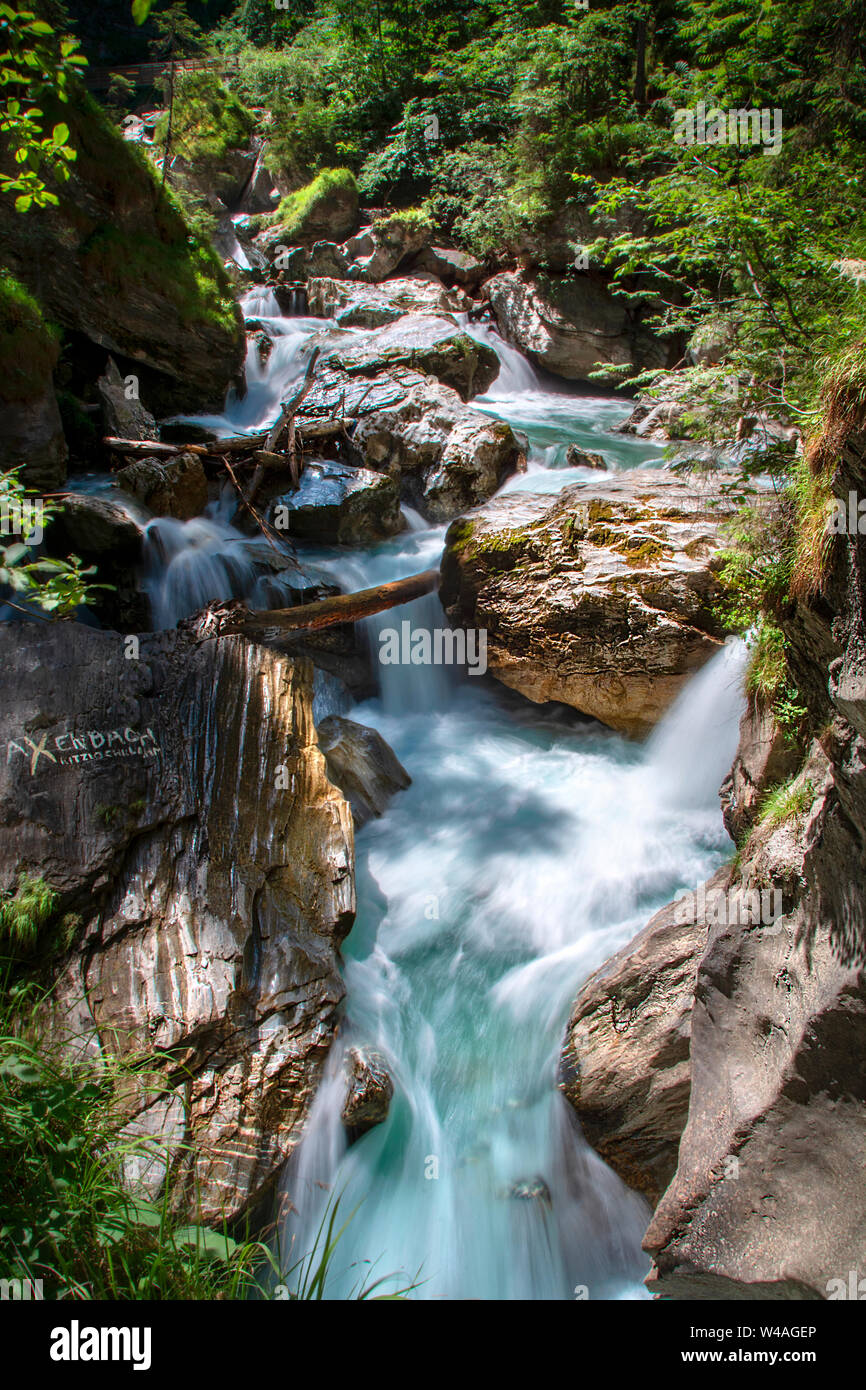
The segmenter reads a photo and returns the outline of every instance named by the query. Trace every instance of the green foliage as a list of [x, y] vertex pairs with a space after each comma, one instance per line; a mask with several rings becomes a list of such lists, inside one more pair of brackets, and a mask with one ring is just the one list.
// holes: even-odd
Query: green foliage
[[14, 173], [0, 172], [0, 192], [14, 196], [16, 211], [24, 212], [58, 202], [57, 194], [46, 185], [44, 174], [47, 170], [57, 182], [65, 182], [69, 177], [68, 164], [75, 159], [75, 151], [69, 146], [69, 127], [63, 122], [50, 123], [39, 103], [46, 95], [54, 102], [66, 103], [69, 82], [85, 63], [74, 39], [57, 35], [51, 25], [30, 11], [16, 11], [8, 5], [0, 5], [0, 91], [0, 139], [12, 152], [15, 168]]
[[[216, 167], [230, 150], [246, 147], [255, 123], [254, 118], [237, 97], [230, 93], [212, 70], [177, 71], [174, 81], [174, 101], [172, 119], [172, 151], [193, 164]], [[163, 116], [156, 125], [155, 143], [165, 146], [168, 128], [168, 116]]]
[[57, 894], [42, 878], [32, 879], [20, 874], [16, 893], [0, 899], [0, 952], [10, 950], [14, 955], [27, 954], [35, 948], [40, 932], [52, 918], [57, 904]]
[[[27, 604], [36, 605], [43, 615], [58, 619], [71, 618], [79, 607], [91, 603], [97, 590], [114, 587], [93, 582], [92, 577], [97, 572], [95, 566], [83, 567], [79, 557], [71, 556], [64, 560], [46, 556], [32, 557], [31, 544], [26, 536], [0, 547], [0, 594], [4, 588], [21, 597]], [[34, 500], [19, 478], [20, 467], [0, 474], [0, 504], [12, 515], [27, 517]], [[58, 510], [58, 505], [49, 498], [40, 498], [42, 525]], [[7, 592], [1, 600], [14, 607], [19, 607]]]
[[808, 809], [814, 799], [814, 790], [810, 780], [802, 780], [798, 776], [785, 783], [770, 790], [762, 800], [759, 813], [759, 823], [768, 827], [775, 828], [800, 815]]

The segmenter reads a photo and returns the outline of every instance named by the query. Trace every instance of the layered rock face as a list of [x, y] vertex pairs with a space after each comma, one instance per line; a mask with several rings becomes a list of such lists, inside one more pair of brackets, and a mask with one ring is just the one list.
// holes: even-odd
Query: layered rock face
[[[726, 821], [739, 835], [748, 835], [727, 881], [727, 904], [713, 915], [697, 972], [691, 1017], [689, 1105], [675, 1172], [659, 1203], [643, 1243], [654, 1258], [651, 1288], [668, 1298], [820, 1299], [846, 1297], [852, 1270], [859, 1280], [866, 1268], [866, 1195], [861, 1177], [866, 1141], [866, 890], [860, 870], [866, 849], [866, 629], [862, 600], [866, 577], [866, 541], [857, 535], [836, 537], [828, 576], [819, 595], [790, 605], [780, 618], [789, 642], [789, 659], [817, 735], [772, 815], [759, 815], [760, 799], [768, 784], [791, 776], [790, 758], [769, 718], [752, 709], [743, 720], [740, 750], [722, 792]], [[606, 980], [651, 990], [654, 974], [675, 968], [676, 940], [654, 964], [646, 952], [664, 913], [581, 992], [570, 1027], [566, 1057], [587, 1079], [587, 1093], [572, 1083], [568, 1094], [587, 1114], [587, 1134], [629, 1181], [639, 1181], [658, 1132], [654, 1095], [666, 1082], [657, 1076], [641, 1095], [632, 1082], [647, 1053], [640, 1031], [614, 1040], [602, 1025]], [[837, 497], [866, 490], [866, 437], [855, 436], [843, 448], [833, 490]], [[677, 1046], [675, 1070], [685, 1076], [677, 1009], [653, 1042], [658, 1056]], [[770, 913], [743, 912], [740, 904], [763, 893], [772, 901]]]
[[329, 336], [322, 343], [322, 369], [332, 368], [351, 376], [359, 375], [368, 377], [396, 368], [413, 369], [430, 375], [456, 390], [464, 402], [481, 393], [492, 384], [499, 372], [498, 358], [492, 349], [470, 337], [458, 328], [454, 320], [428, 314], [405, 317], [363, 335]]
[[728, 480], [722, 475], [706, 486], [659, 473], [634, 472], [575, 484], [555, 497], [519, 494], [498, 498], [449, 529], [442, 565], [441, 599], [452, 624], [487, 630], [488, 668], [498, 679], [535, 702], [560, 701], [628, 735], [641, 736], [652, 728], [686, 681], [718, 648], [722, 634], [713, 606], [719, 591], [715, 570], [721, 523], [737, 506], [721, 489]]
[[619, 380], [619, 374], [611, 369], [625, 365], [636, 367], [665, 367], [669, 350], [642, 325], [638, 317], [622, 301], [614, 298], [604, 284], [585, 276], [539, 283], [508, 272], [494, 276], [482, 286], [496, 317], [501, 334], [542, 367], [569, 380], [586, 380], [590, 372], [610, 367], [610, 380]]
[[[566, 1030], [560, 1086], [577, 1113], [586, 1139], [625, 1181], [656, 1204], [676, 1170], [679, 1143], [687, 1118], [690, 1089], [690, 1034], [697, 968], [706, 944], [708, 928], [705, 911], [683, 912], [681, 902], [662, 907], [641, 933], [588, 979], [576, 999]], [[722, 870], [707, 887], [724, 887], [728, 873]]]
[[335, 1027], [336, 1010], [343, 993], [337, 954], [354, 916], [353, 835], [349, 805], [330, 782], [312, 724], [312, 667], [235, 638], [197, 640], [193, 631], [143, 635], [138, 656], [125, 657], [129, 639], [76, 625], [3, 624], [0, 647], [9, 694], [0, 713], [0, 865], [0, 889], [14, 890], [16, 875], [43, 876], [60, 895], [58, 910], [80, 918], [74, 944], [61, 963], [53, 998], [53, 1028], [77, 1048], [158, 1056], [169, 1091], [138, 1097], [133, 1124], [141, 1132], [161, 1135], [174, 1204], [211, 1222], [249, 1210], [266, 1192], [299, 1136]]
[[6, 262], [36, 297], [50, 319], [115, 354], [160, 373], [175, 409], [221, 408], [228, 386], [243, 375], [244, 345], [242, 319], [220, 266], [211, 253], [189, 245], [189, 231], [181, 216], [161, 193], [146, 160], [127, 144], [88, 98], [80, 96], [58, 109], [56, 119], [68, 123], [77, 157], [69, 166], [70, 180], [58, 186], [59, 205], [41, 209], [37, 215], [24, 217], [14, 211], [12, 200], [2, 200], [0, 224]]
[[434, 275], [415, 274], [391, 279], [381, 286], [329, 277], [309, 279], [307, 286], [308, 302], [311, 315], [333, 317], [340, 327], [374, 328], [395, 321], [408, 312], [433, 316], [467, 310], [472, 302], [458, 289], [448, 290]]

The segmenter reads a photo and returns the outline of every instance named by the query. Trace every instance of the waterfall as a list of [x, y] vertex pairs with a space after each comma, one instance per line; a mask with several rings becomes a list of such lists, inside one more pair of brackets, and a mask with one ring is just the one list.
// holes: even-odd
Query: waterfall
[[[346, 1010], [300, 1143], [281, 1176], [279, 1243], [287, 1265], [311, 1251], [327, 1203], [341, 1197], [343, 1218], [356, 1209], [333, 1260], [327, 1296], [346, 1297], [370, 1276], [420, 1279], [414, 1297], [507, 1299], [642, 1298], [648, 1261], [640, 1248], [649, 1210], [588, 1147], [555, 1083], [564, 1027], [574, 995], [589, 974], [640, 930], [661, 905], [710, 876], [730, 851], [716, 792], [736, 746], [743, 644], [729, 643], [696, 675], [643, 748], [568, 712], [530, 706], [493, 682], [447, 666], [381, 665], [378, 648], [384, 628], [436, 629], [445, 622], [435, 594], [363, 622], [378, 678], [379, 697], [351, 710], [351, 717], [379, 729], [409, 772], [413, 783], [356, 834], [358, 917], [345, 945]], [[472, 404], [526, 432], [530, 472], [507, 485], [554, 492], [585, 471], [561, 467], [567, 442], [602, 452], [613, 469], [660, 462], [659, 447], [608, 432], [628, 412], [627, 402], [574, 389], [553, 390], [493, 329], [465, 325], [496, 350], [503, 367], [491, 391]], [[244, 590], [257, 581], [225, 520], [215, 515], [192, 523], [151, 523], [145, 542], [161, 556], [152, 591], [166, 622], [222, 590]], [[266, 426], [304, 367], [307, 338], [325, 321], [277, 316], [270, 291], [246, 295], [243, 310], [265, 324], [275, 342], [266, 363], [249, 354], [247, 398], [230, 397], [223, 415], [207, 422], [227, 434]], [[410, 526], [397, 537], [361, 552], [306, 547], [305, 561], [349, 591], [435, 566], [445, 532], [410, 514]], [[387, 1119], [351, 1144], [341, 1122], [347, 1049], [356, 1046], [378, 1052], [393, 1079], [394, 1093]], [[320, 681], [318, 713], [340, 696]]]

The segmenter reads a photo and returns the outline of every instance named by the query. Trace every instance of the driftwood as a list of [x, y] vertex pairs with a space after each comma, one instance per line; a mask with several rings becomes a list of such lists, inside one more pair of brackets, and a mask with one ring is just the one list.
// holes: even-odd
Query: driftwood
[[261, 639], [270, 634], [277, 636], [284, 633], [316, 631], [342, 623], [352, 622], [405, 603], [433, 591], [439, 584], [439, 570], [431, 570], [354, 593], [334, 596], [308, 604], [285, 609], [251, 611], [236, 603], [229, 604], [220, 612], [215, 609], [213, 615], [222, 634], [237, 633], [255, 639]]

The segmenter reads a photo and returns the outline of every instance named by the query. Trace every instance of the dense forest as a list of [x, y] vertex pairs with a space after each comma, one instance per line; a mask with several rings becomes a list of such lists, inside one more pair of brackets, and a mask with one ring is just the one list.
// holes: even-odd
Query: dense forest
[[[860, 498], [866, 481], [866, 0], [88, 0], [34, 0], [27, 11], [0, 3], [0, 593], [6, 781], [0, 791], [0, 1277], [40, 1283], [47, 1298], [630, 1298], [669, 1299], [834, 1299], [866, 1258], [862, 1144], [866, 1121], [864, 604]], [[483, 679], [441, 683], [450, 662]], [[106, 764], [113, 736], [129, 763]]]

